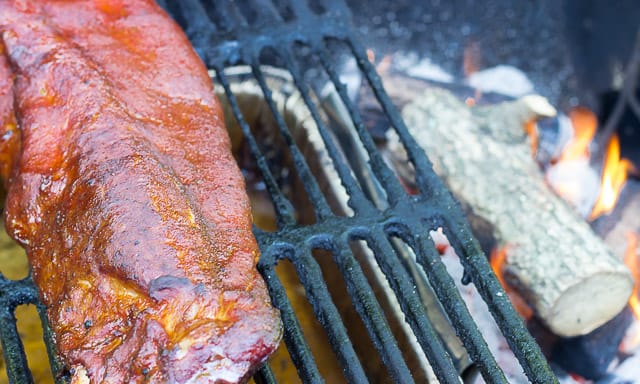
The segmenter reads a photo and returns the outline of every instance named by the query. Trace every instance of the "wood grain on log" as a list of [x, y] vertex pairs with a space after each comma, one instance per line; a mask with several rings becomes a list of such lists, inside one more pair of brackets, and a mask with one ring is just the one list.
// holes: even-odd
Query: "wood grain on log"
[[[508, 246], [505, 277], [533, 307], [538, 315], [556, 334], [567, 337], [586, 334], [612, 318], [622, 310], [632, 291], [633, 281], [627, 268], [615, 258], [587, 224], [545, 185], [543, 175], [534, 161], [522, 124], [551, 112], [542, 100], [529, 97], [516, 101], [489, 106], [471, 108], [459, 101], [450, 92], [430, 88], [425, 93], [403, 109], [403, 116], [410, 130], [434, 164], [434, 168], [461, 202], [471, 207], [473, 215], [480, 217], [493, 225], [493, 233], [499, 246]], [[389, 136], [389, 147], [400, 168], [408, 169], [405, 154], [392, 132]]]

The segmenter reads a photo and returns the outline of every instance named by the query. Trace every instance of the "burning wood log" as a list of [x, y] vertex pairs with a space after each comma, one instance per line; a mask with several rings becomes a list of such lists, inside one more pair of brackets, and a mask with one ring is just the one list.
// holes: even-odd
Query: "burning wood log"
[[[556, 111], [540, 96], [527, 96], [517, 101], [488, 106], [470, 108], [445, 91], [429, 89], [424, 94], [404, 108], [403, 116], [412, 133], [434, 163], [434, 168], [461, 202], [469, 207], [470, 215], [492, 224], [493, 236], [500, 248], [508, 245], [504, 278], [520, 293], [534, 309], [538, 317], [556, 334], [567, 337], [586, 334], [611, 319], [623, 309], [632, 291], [633, 282], [628, 270], [619, 259], [614, 258], [602, 241], [593, 233], [589, 226], [545, 185], [543, 176], [533, 159], [523, 126], [540, 117], [553, 115]], [[390, 133], [388, 145], [401, 172], [413, 172], [395, 135]]]

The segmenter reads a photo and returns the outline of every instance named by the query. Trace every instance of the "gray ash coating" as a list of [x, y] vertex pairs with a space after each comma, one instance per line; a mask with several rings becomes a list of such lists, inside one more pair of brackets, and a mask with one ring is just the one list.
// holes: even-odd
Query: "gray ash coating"
[[593, 0], [571, 1], [544, 0], [533, 2], [502, 0], [483, 1], [457, 0], [439, 0], [417, 1], [411, 0], [377, 1], [347, 0], [363, 42], [380, 54], [402, 51], [416, 53], [421, 57], [426, 57], [458, 77], [463, 76], [463, 55], [465, 46], [473, 42], [480, 46], [479, 68], [483, 69], [502, 64], [511, 65], [525, 71], [536, 87], [537, 91], [562, 108], [581, 103], [598, 110], [598, 94], [612, 86], [612, 67], [626, 63], [640, 18], [640, 8], [635, 0], [621, 0], [613, 3]]

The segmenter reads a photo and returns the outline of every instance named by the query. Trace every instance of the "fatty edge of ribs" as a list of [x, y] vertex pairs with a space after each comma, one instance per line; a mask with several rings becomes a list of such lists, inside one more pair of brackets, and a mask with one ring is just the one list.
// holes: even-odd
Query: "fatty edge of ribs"
[[0, 60], [1, 166], [8, 190], [5, 217], [9, 233], [27, 249], [34, 279], [46, 308], [57, 350], [75, 383], [96, 382], [243, 382], [277, 348], [282, 332], [278, 313], [271, 305], [265, 284], [255, 267], [260, 252], [251, 231], [250, 207], [241, 174], [232, 157], [222, 113], [205, 68], [178, 26], [152, 1], [0, 1], [0, 28], [2, 40]]

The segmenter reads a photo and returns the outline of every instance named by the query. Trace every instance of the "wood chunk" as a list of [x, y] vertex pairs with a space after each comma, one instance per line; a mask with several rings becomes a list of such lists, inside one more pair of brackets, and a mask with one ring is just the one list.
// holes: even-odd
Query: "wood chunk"
[[[430, 89], [404, 108], [403, 116], [411, 132], [433, 162], [435, 171], [440, 175], [457, 198], [472, 210], [472, 214], [492, 224], [498, 247], [508, 246], [505, 274], [507, 281], [519, 291], [549, 328], [559, 335], [567, 337], [586, 334], [611, 319], [622, 310], [633, 289], [633, 282], [628, 270], [620, 260], [616, 259], [583, 219], [549, 189], [537, 164], [533, 161], [530, 148], [523, 127], [525, 123], [553, 112], [540, 98], [526, 97], [517, 101], [488, 106], [470, 108], [445, 90]], [[389, 133], [389, 148], [401, 175], [412, 171], [404, 152], [394, 133]]]

